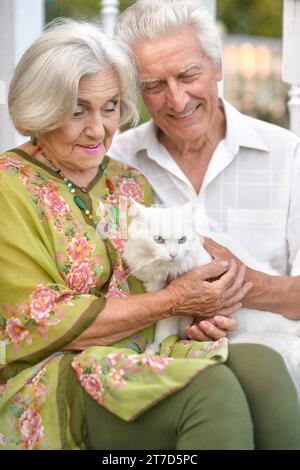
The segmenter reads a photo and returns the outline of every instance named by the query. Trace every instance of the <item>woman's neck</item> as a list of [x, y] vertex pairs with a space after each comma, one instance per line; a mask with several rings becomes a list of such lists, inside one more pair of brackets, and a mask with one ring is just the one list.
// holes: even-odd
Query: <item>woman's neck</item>
[[59, 168], [62, 174], [64, 175], [79, 187], [87, 187], [89, 184], [95, 177], [98, 172], [98, 167], [90, 169], [82, 170], [72, 170], [59, 164], [40, 151], [37, 151], [36, 147], [34, 147], [30, 141], [29, 141], [19, 146], [20, 149], [23, 150], [33, 156], [35, 159], [51, 169]]

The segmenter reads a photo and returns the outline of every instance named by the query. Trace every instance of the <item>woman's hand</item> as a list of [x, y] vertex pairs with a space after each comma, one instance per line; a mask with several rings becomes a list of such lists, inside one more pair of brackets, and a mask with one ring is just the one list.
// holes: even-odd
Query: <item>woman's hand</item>
[[[197, 341], [218, 340], [222, 338], [227, 336], [228, 332], [237, 330], [237, 323], [235, 319], [231, 317], [219, 316], [215, 316], [205, 320], [195, 320], [191, 326], [186, 327], [186, 334], [188, 339]], [[238, 308], [235, 308], [234, 311], [238, 311]]]
[[[197, 267], [172, 281], [166, 288], [171, 296], [173, 307], [173, 315], [180, 315], [204, 316], [211, 317], [216, 315], [229, 316], [242, 306], [241, 301], [252, 287], [253, 283], [244, 283], [246, 268], [243, 264], [238, 264], [233, 259], [229, 264], [223, 261], [216, 261], [200, 267]], [[218, 279], [211, 282], [207, 280], [218, 278]]]

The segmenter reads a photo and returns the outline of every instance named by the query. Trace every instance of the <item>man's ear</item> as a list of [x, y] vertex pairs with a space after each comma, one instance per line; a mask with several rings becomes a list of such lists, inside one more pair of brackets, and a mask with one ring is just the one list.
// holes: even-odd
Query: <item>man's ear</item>
[[129, 203], [128, 214], [129, 216], [134, 218], [138, 216], [143, 215], [145, 208], [144, 206], [136, 201], [130, 196], [129, 197]]
[[219, 81], [217, 82], [222, 81], [223, 77], [223, 69], [222, 64], [216, 64], [215, 66], [216, 80]]

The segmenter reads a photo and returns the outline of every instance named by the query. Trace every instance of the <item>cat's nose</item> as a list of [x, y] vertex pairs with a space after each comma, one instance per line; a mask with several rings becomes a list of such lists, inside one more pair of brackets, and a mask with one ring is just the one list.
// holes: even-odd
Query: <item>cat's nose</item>
[[177, 252], [173, 251], [171, 251], [170, 253], [169, 251], [169, 256], [173, 259], [175, 259], [177, 256]]

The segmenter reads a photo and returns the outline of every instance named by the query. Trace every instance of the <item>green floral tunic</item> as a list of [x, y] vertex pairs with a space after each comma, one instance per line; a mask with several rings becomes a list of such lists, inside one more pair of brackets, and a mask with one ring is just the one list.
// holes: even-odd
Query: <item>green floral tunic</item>
[[[61, 350], [89, 326], [104, 307], [107, 297], [120, 297], [143, 292], [143, 286], [127, 273], [121, 257], [124, 241], [120, 228], [119, 203], [124, 196], [130, 196], [147, 205], [151, 204], [151, 189], [142, 175], [135, 170], [105, 157], [103, 164], [104, 171], [99, 173], [84, 193], [76, 186], [76, 190], [96, 219], [101, 236], [89, 216], [75, 204], [73, 195], [60, 176], [22, 151], [14, 149], [0, 156], [0, 209], [1, 219], [0, 244], [0, 449], [84, 449], [84, 423], [82, 399], [82, 388], [103, 407], [125, 420], [131, 420], [166, 396], [181, 388], [203, 369], [227, 358], [227, 341], [209, 342], [178, 341], [178, 337], [169, 337], [162, 343], [160, 356], [142, 354], [147, 344], [153, 340], [153, 326], [109, 347], [91, 347], [81, 353], [73, 354]], [[102, 237], [108, 232], [109, 238]]]

